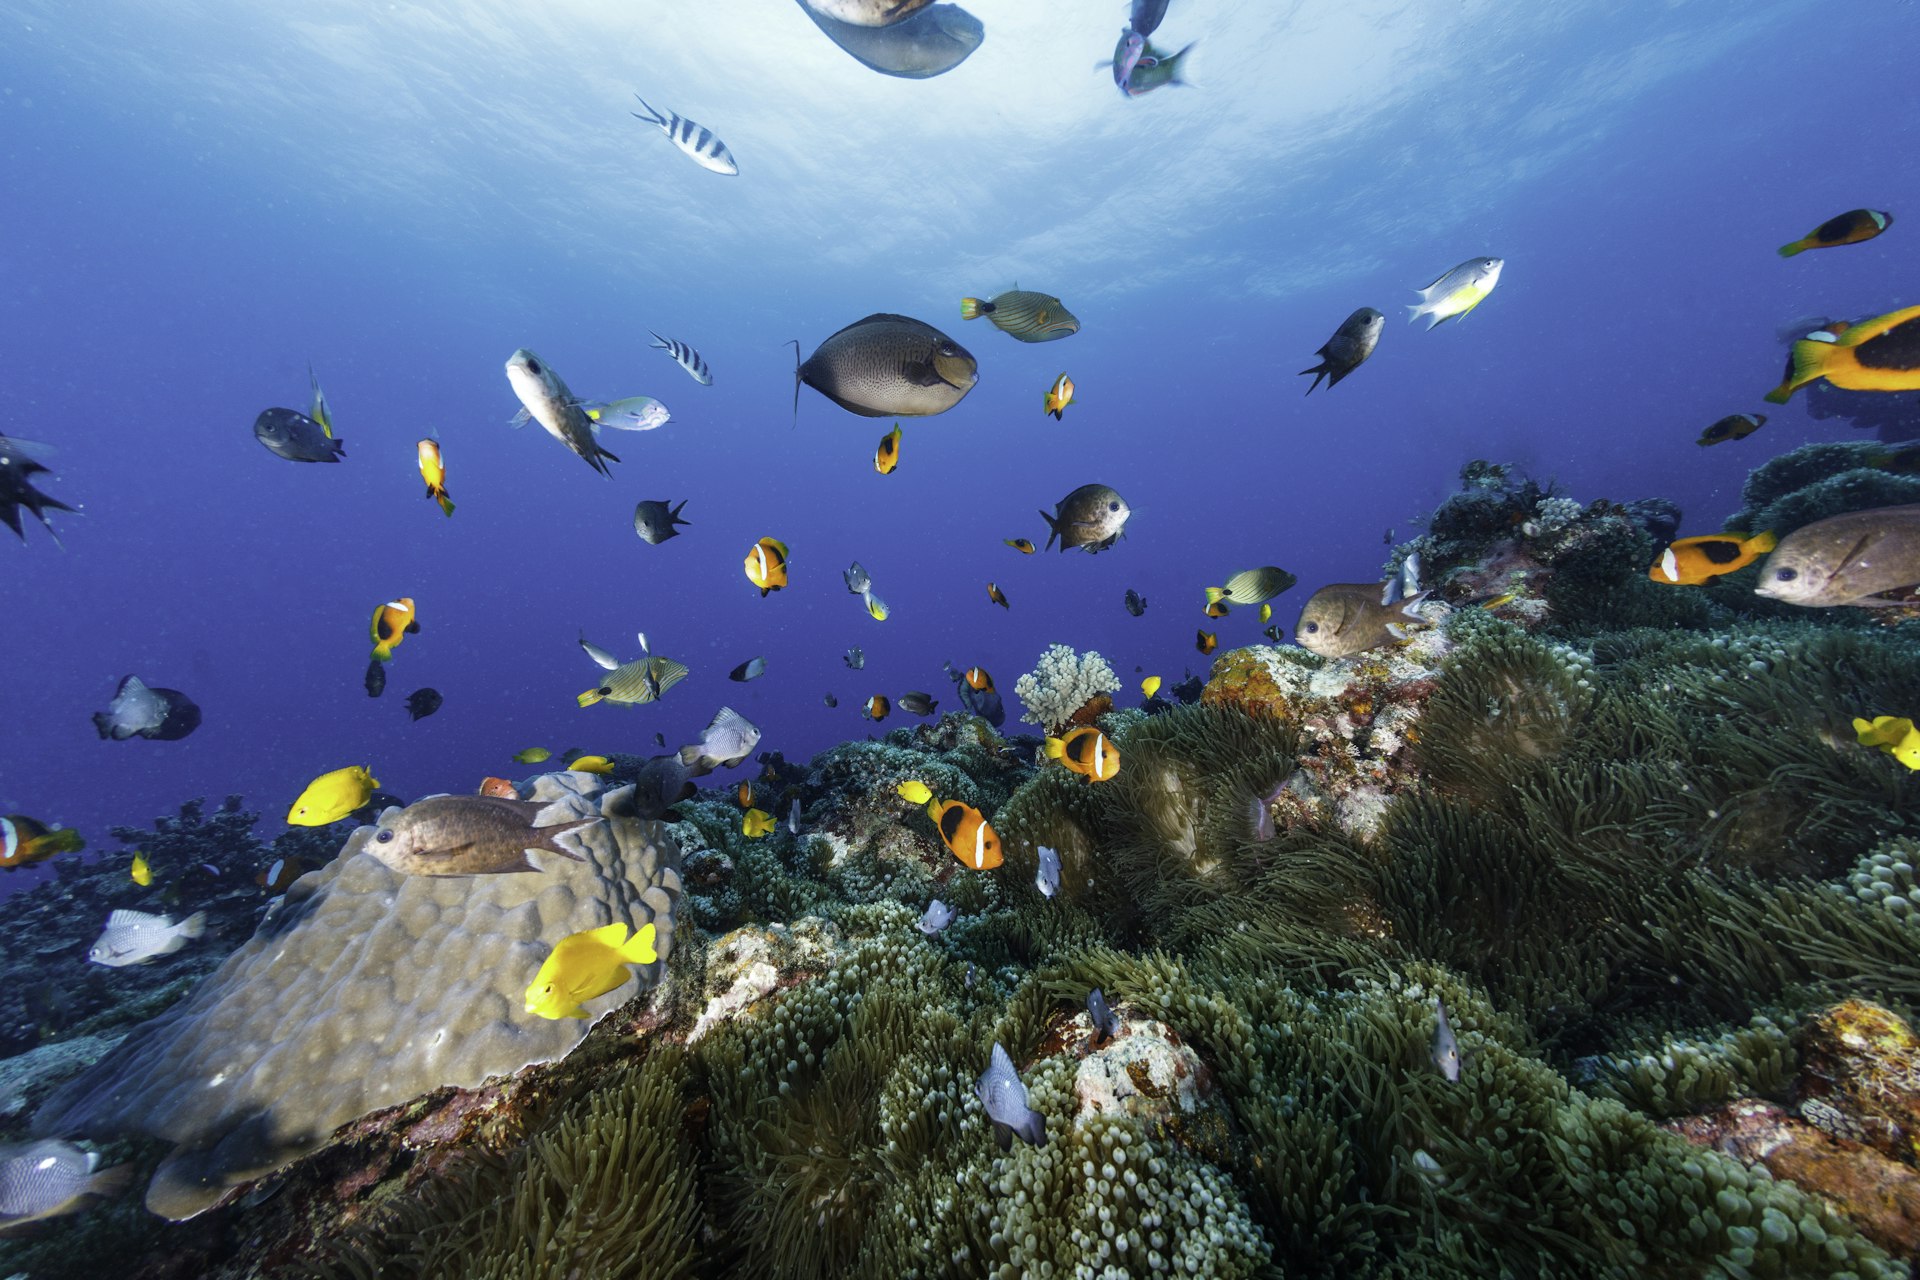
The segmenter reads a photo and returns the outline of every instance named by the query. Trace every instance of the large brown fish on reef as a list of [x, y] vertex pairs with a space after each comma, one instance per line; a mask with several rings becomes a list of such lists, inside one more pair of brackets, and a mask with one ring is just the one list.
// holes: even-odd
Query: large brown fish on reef
[[932, 326], [910, 317], [878, 312], [853, 323], [827, 338], [804, 363], [797, 364], [794, 409], [796, 420], [800, 384], [810, 385], [846, 410], [862, 416], [928, 416], [945, 412], [965, 397], [977, 380], [977, 362], [965, 348]]
[[544, 827], [533, 826], [535, 816], [546, 807], [543, 803], [483, 795], [443, 795], [427, 797], [381, 819], [363, 850], [397, 873], [426, 876], [458, 876], [541, 871], [528, 854], [539, 849], [577, 862], [585, 859], [556, 845], [556, 837], [594, 820], [577, 820]]
[[1428, 624], [1420, 609], [1428, 594], [1420, 589], [1418, 560], [1410, 556], [1399, 573], [1386, 583], [1338, 583], [1321, 588], [1306, 602], [1295, 628], [1295, 641], [1310, 651], [1328, 658], [1345, 658], [1404, 639], [1412, 627]]
[[1755, 593], [1801, 607], [1887, 607], [1920, 602], [1920, 505], [1904, 505], [1846, 513], [1817, 521], [1788, 534], [1763, 564]]

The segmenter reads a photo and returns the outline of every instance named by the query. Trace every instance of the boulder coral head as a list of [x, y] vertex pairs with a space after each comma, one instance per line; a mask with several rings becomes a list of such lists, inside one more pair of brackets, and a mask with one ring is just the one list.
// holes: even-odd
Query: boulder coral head
[[[542, 1019], [523, 1012], [523, 991], [554, 944], [573, 933], [619, 921], [638, 929], [653, 924], [659, 960], [638, 970], [643, 991], [664, 976], [680, 889], [677, 852], [660, 825], [629, 816], [630, 786], [606, 793], [595, 775], [560, 772], [535, 779], [530, 798], [545, 803], [540, 825], [599, 819], [559, 837], [585, 861], [564, 861], [539, 874], [436, 878], [404, 877], [361, 853], [373, 827], [359, 827], [333, 862], [297, 882], [268, 912], [256, 933], [187, 999], [138, 1028], [114, 1052], [51, 1096], [33, 1122], [41, 1134], [108, 1136], [139, 1132], [177, 1144], [154, 1174], [145, 1198], [149, 1209], [167, 1218], [187, 1219], [215, 1205], [238, 1183], [261, 1177], [324, 1145], [339, 1125], [445, 1085], [466, 1088], [562, 1056], [583, 1037], [592, 1020]], [[586, 1006], [595, 1018], [635, 994], [625, 985]]]

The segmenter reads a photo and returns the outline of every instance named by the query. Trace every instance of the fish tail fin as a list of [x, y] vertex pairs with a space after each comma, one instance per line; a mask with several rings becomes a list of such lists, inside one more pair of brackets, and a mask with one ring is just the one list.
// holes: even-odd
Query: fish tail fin
[[[1051, 550], [1054, 542], [1059, 536], [1059, 523], [1055, 517], [1043, 510], [1038, 512], [1049, 528], [1049, 535], [1044, 549]], [[1066, 550], [1064, 540], [1062, 540], [1062, 551]]]
[[801, 362], [799, 355], [799, 344], [797, 339], [790, 340], [795, 352], [795, 368], [793, 394], [793, 427], [797, 429], [797, 411], [800, 387], [802, 383]]
[[1824, 376], [1827, 365], [1837, 348], [1836, 343], [1802, 338], [1793, 345], [1784, 378], [1780, 385], [1763, 397], [1768, 403], [1787, 404], [1795, 390]]
[[177, 928], [178, 936], [190, 939], [199, 938], [205, 932], [206, 924], [206, 911], [197, 911], [180, 922]]
[[599, 703], [605, 696], [598, 687], [577, 695], [576, 701], [579, 706], [583, 708]]
[[1054, 417], [1058, 421], [1063, 421], [1063, 409], [1055, 409], [1047, 410], [1047, 413]]
[[619, 949], [622, 960], [628, 963], [639, 964], [651, 964], [659, 958], [655, 946], [655, 925], [648, 923], [635, 932]]
[[690, 525], [691, 522], [684, 521], [680, 518], [680, 514], [688, 500], [682, 500], [672, 508], [669, 512], [670, 521]]
[[107, 739], [112, 736], [112, 720], [108, 712], [94, 712], [91, 717], [100, 738]]
[[1063, 757], [1065, 749], [1064, 740], [1050, 736], [1044, 739], [1044, 751], [1047, 758], [1057, 760]]
[[49, 831], [43, 838], [43, 847], [52, 853], [78, 852], [85, 848], [85, 843], [79, 832], [70, 828], [60, 828]]
[[964, 320], [970, 320], [983, 315], [989, 315], [995, 310], [994, 303], [971, 297], [963, 297], [961, 304], [961, 315]]
[[1307, 369], [1301, 370], [1297, 376], [1303, 376], [1310, 373], [1315, 375], [1314, 380], [1305, 393], [1310, 395], [1313, 390], [1317, 388], [1330, 371], [1324, 357], [1321, 363]]
[[662, 127], [666, 126], [666, 120], [637, 93], [633, 95], [647, 114], [634, 113], [630, 114], [649, 123]]
[[1788, 258], [1795, 256], [1810, 247], [1808, 241], [1804, 238], [1782, 246], [1777, 251], [1779, 257]]
[[1197, 42], [1191, 42], [1177, 53], [1163, 60], [1162, 64], [1169, 69], [1169, 85], [1189, 85], [1193, 82], [1183, 77], [1183, 63]]
[[1408, 304], [1409, 316], [1409, 321], [1413, 322], [1426, 312], [1426, 303], [1424, 297], [1422, 303], [1418, 304]]
[[1746, 548], [1757, 553], [1765, 553], [1773, 551], [1777, 545], [1777, 537], [1770, 531], [1764, 531], [1746, 540]]
[[930, 796], [923, 807], [929, 819], [938, 824], [942, 805], [941, 800], [935, 796]]
[[390, 661], [392, 656], [392, 649], [390, 645], [378, 644], [373, 647], [372, 657], [375, 661], [382, 662]]
[[1225, 589], [1221, 587], [1205, 587], [1204, 591], [1208, 605], [1217, 604], [1225, 595]]
[[455, 505], [451, 500], [443, 487], [434, 495], [445, 516], [451, 517], [455, 509]]

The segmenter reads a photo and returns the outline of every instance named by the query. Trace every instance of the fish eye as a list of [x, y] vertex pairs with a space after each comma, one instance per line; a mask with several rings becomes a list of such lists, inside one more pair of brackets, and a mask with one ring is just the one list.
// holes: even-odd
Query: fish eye
[[1320, 625], [1316, 622], [1308, 622], [1304, 629], [1310, 633], [1317, 633]]
[[940, 348], [940, 354], [947, 356], [953, 356], [957, 354], [957, 349], [952, 343], [943, 343]]
[[527, 370], [536, 376], [541, 374], [542, 370], [538, 361], [530, 358], [526, 363]]
[[375, 838], [377, 842], [384, 843], [391, 842], [395, 833], [390, 829], [382, 829], [377, 834]]
[[1120, 508], [1120, 504], [1117, 500], [1109, 503], [1108, 508], [1109, 512], [1117, 512]]
[[1797, 570], [1790, 568], [1783, 568], [1776, 570], [1774, 575], [1775, 579], [1782, 582], [1791, 581], [1797, 578]]

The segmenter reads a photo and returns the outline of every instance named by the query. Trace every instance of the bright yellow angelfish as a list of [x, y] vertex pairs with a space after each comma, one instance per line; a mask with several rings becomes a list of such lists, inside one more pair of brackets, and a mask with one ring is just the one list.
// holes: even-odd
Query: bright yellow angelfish
[[549, 1019], [588, 1017], [582, 1003], [621, 987], [630, 977], [627, 964], [650, 964], [657, 960], [654, 924], [648, 923], [629, 938], [627, 924], [617, 923], [572, 934], [556, 944], [525, 992], [525, 1012]]
[[143, 853], [136, 851], [134, 855], [130, 870], [131, 877], [135, 883], [143, 887], [150, 885], [152, 880], [152, 875], [150, 867]]
[[291, 826], [323, 826], [339, 820], [366, 805], [379, 785], [366, 766], [357, 765], [331, 771], [318, 777], [308, 784], [289, 810], [287, 821]]

